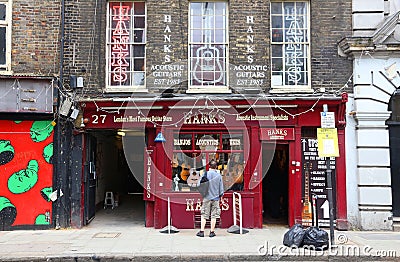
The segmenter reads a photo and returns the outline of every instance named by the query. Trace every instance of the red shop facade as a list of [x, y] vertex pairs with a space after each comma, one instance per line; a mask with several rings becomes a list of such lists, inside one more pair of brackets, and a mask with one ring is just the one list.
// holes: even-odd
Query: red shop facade
[[[341, 97], [312, 97], [287, 99], [271, 98], [259, 99], [255, 98], [222, 100], [205, 98], [180, 100], [172, 98], [156, 101], [134, 100], [116, 101], [111, 100], [85, 101], [81, 102], [83, 127], [83, 133], [93, 133], [103, 130], [127, 131], [132, 130], [142, 130], [145, 141], [142, 157], [143, 174], [140, 174], [143, 188], [143, 198], [145, 206], [145, 223], [146, 227], [163, 228], [168, 224], [168, 202], [169, 202], [172, 225], [180, 229], [200, 227], [200, 219], [201, 197], [193, 185], [202, 173], [208, 169], [208, 160], [217, 159], [218, 169], [223, 178], [225, 193], [221, 201], [221, 217], [218, 224], [222, 228], [227, 228], [233, 225], [233, 191], [241, 194], [243, 213], [243, 226], [247, 228], [262, 228], [268, 217], [276, 215], [284, 217], [285, 224], [307, 223], [303, 213], [305, 204], [311, 201], [311, 195], [317, 196], [316, 213], [321, 226], [328, 226], [326, 180], [326, 159], [318, 157], [317, 146], [317, 129], [321, 123], [320, 113], [326, 103], [330, 112], [334, 112], [337, 131], [340, 156], [330, 160], [334, 182], [334, 190], [335, 222], [338, 229], [347, 229], [346, 179], [345, 166], [345, 110], [346, 94]], [[88, 201], [82, 185], [83, 202]], [[84, 158], [88, 151], [84, 144], [82, 152]]]

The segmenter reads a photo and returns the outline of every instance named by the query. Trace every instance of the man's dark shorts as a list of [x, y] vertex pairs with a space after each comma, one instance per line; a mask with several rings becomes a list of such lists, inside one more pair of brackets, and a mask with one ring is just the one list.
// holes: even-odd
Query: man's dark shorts
[[221, 213], [220, 205], [219, 204], [219, 200], [210, 200], [204, 199], [203, 202], [201, 209], [201, 214], [204, 219], [208, 219], [211, 215], [211, 219], [215, 218], [219, 218]]

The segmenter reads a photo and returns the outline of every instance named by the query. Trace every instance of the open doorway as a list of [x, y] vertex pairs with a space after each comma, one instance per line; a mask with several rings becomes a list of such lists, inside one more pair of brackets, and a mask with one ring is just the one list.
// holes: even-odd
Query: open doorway
[[[89, 133], [93, 139], [87, 139], [88, 143], [95, 143], [95, 145], [86, 145], [87, 148], [92, 148], [93, 152], [88, 156], [92, 156], [88, 162], [89, 167], [87, 172], [96, 172], [89, 177], [94, 177], [95, 190], [93, 196], [85, 195], [85, 210], [95, 210], [95, 214], [90, 219], [86, 218], [85, 224], [91, 223], [91, 226], [101, 223], [132, 224], [139, 223], [143, 225], [145, 220], [144, 209], [145, 204], [143, 198], [143, 165], [144, 132], [130, 132], [123, 133], [116, 130], [102, 130]], [[125, 141], [135, 149], [129, 151], [129, 153], [124, 152]], [[89, 204], [87, 203], [91, 198], [95, 198]], [[93, 181], [89, 184], [93, 185]]]
[[263, 147], [263, 165], [269, 163], [272, 157], [272, 161], [270, 165], [263, 168], [264, 176], [262, 183], [263, 220], [263, 224], [275, 224], [288, 225], [288, 190], [289, 186], [288, 181], [289, 159], [289, 144], [277, 144], [275, 150], [271, 151], [270, 147], [266, 144]]

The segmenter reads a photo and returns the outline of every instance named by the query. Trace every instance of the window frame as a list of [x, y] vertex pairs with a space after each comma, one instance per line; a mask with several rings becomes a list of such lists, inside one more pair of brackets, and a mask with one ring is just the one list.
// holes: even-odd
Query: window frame
[[[147, 35], [147, 5], [145, 0], [138, 1], [126, 0], [122, 0], [118, 1], [107, 1], [106, 30], [106, 66], [105, 70], [106, 74], [105, 81], [105, 92], [148, 92], [146, 85], [146, 57]], [[111, 4], [116, 3], [130, 3], [131, 7], [138, 2], [144, 3], [144, 15], [137, 15], [132, 12], [133, 8], [131, 8], [129, 12], [130, 19], [131, 17], [130, 25], [134, 25], [134, 17], [144, 17], [144, 28], [140, 27], [134, 27], [129, 29], [129, 35], [130, 39], [133, 39], [135, 29], [143, 29], [143, 42], [135, 42], [132, 40], [129, 41], [128, 46], [130, 54], [128, 58], [129, 58], [129, 74], [131, 75], [130, 80], [133, 83], [129, 85], [111, 85], [111, 65], [110, 65], [112, 58], [111, 53], [111, 49], [113, 44], [112, 39], [112, 29], [110, 24], [112, 17], [111, 19], [112, 10], [110, 10]], [[143, 71], [135, 71], [134, 66], [134, 57], [135, 59], [133, 48], [135, 46], [143, 46], [144, 50], [144, 56]], [[137, 85], [133, 84], [136, 82], [132, 76], [136, 73], [134, 72], [143, 73], [143, 84]], [[141, 56], [136, 58], [142, 58]]]
[[[310, 1], [303, 1], [295, 0], [287, 1], [283, 0], [281, 1], [271, 1], [270, 6], [270, 41], [271, 49], [270, 53], [271, 73], [271, 93], [306, 92], [312, 92], [311, 81], [311, 27], [310, 20], [311, 22], [310, 7]], [[282, 41], [273, 41], [273, 36], [275, 28], [273, 28], [272, 24], [272, 20], [274, 16], [285, 17], [285, 11], [283, 5], [289, 3], [304, 3], [306, 7], [306, 15], [305, 20], [306, 26], [299, 29], [307, 30], [307, 33], [304, 35], [307, 37], [307, 41], [299, 41], [297, 42], [285, 41], [285, 33], [289, 28], [285, 28], [285, 21], [283, 18], [282, 23], [281, 31], [282, 33]], [[307, 60], [304, 66], [305, 77], [307, 77], [307, 84], [287, 84], [286, 75], [289, 71], [285, 69], [286, 65], [285, 60], [287, 60], [285, 46], [289, 45], [290, 43], [294, 43], [296, 45], [301, 45], [301, 49], [305, 51], [306, 55], [301, 59]], [[273, 45], [282, 45], [282, 57], [281, 55], [282, 69], [280, 70], [274, 70], [273, 65], [274, 65], [273, 60], [279, 58], [273, 56]], [[274, 85], [274, 73], [278, 72], [282, 73], [282, 85]], [[282, 11], [279, 15], [273, 14], [272, 5], [278, 3], [280, 3], [282, 7]]]
[[11, 67], [11, 53], [12, 43], [11, 45], [12, 39], [12, 0], [0, 0], [0, 4], [4, 4], [6, 8], [6, 18], [4, 21], [0, 19], [0, 27], [5, 28], [6, 32], [5, 34], [6, 36], [5, 42], [6, 47], [5, 56], [5, 64], [0, 64], [0, 74], [7, 75], [12, 74]]
[[[201, 1], [189, 1], [188, 9], [188, 88], [186, 93], [231, 93], [229, 86], [229, 2], [224, 0], [220, 1]], [[222, 67], [224, 67], [224, 74], [225, 83], [222, 85], [209, 84], [203, 85], [192, 85], [193, 78], [192, 73], [196, 71], [192, 71], [192, 58], [196, 58], [195, 56], [191, 57], [191, 50], [194, 45], [200, 45], [204, 47], [208, 44], [211, 45], [219, 45], [224, 46], [225, 55]], [[225, 11], [224, 15], [219, 15], [223, 17], [224, 28], [222, 28], [225, 33], [225, 37], [224, 41], [220, 42], [210, 40], [210, 42], [200, 41], [201, 42], [192, 41], [192, 31], [195, 29], [192, 24], [192, 19], [194, 15], [192, 13], [192, 4], [202, 4], [202, 12], [203, 10], [203, 3], [224, 3], [225, 7]], [[211, 30], [214, 35], [217, 28], [215, 22]], [[214, 22], [216, 17], [215, 9], [212, 15]], [[202, 24], [201, 31], [204, 32], [204, 27]], [[202, 37], [204, 34], [202, 32]]]

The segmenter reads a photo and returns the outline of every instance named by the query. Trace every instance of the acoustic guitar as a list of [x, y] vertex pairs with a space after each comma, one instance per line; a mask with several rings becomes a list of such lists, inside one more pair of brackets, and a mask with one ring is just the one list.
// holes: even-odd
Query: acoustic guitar
[[196, 159], [194, 159], [194, 166], [189, 172], [189, 176], [188, 176], [186, 181], [189, 186], [192, 187], [197, 187], [197, 184], [200, 178], [200, 172], [197, 172], [196, 167]]
[[187, 181], [187, 179], [190, 174], [190, 170], [191, 166], [185, 163], [182, 163], [181, 166], [181, 171], [180, 176], [182, 180]]
[[312, 207], [311, 202], [309, 196], [309, 170], [313, 169], [312, 168], [310, 163], [308, 162], [307, 161], [304, 165], [305, 174], [304, 185], [304, 197], [302, 211], [302, 219], [303, 223], [308, 224], [306, 225], [311, 224], [312, 220]]
[[234, 183], [243, 183], [243, 176], [244, 168], [243, 164], [235, 164], [233, 174], [233, 179]]

